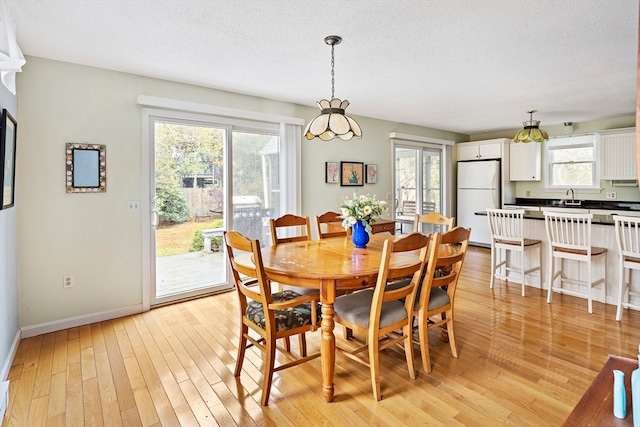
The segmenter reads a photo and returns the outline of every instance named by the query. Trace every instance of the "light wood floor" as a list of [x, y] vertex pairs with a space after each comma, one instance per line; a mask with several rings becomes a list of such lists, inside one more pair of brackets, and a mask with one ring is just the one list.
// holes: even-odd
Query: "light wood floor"
[[[437, 331], [431, 334], [432, 374], [423, 373], [416, 348], [418, 379], [410, 381], [402, 353], [389, 349], [381, 357], [383, 401], [373, 401], [368, 369], [338, 354], [335, 380], [336, 400], [325, 404], [321, 392], [321, 368], [319, 359], [276, 374], [268, 408], [260, 407], [261, 358], [254, 348], [249, 352], [240, 379], [233, 378], [238, 326], [235, 293], [231, 292], [164, 307], [140, 314], [22, 340], [10, 372], [10, 404], [2, 426], [34, 426], [57, 425], [77, 426], [266, 425], [290, 426], [309, 425], [471, 425], [557, 426], [563, 422], [611, 353], [635, 357], [640, 339], [640, 312], [626, 311], [622, 322], [615, 322], [615, 308], [594, 302], [594, 314], [588, 315], [586, 300], [557, 295], [549, 306], [543, 292], [529, 287], [525, 298], [521, 298], [519, 285], [498, 282], [494, 291], [489, 291], [489, 250], [472, 248], [467, 256], [457, 296], [456, 311], [459, 359], [452, 359], [448, 345], [439, 341]], [[307, 337], [311, 351], [319, 349], [319, 331]]]

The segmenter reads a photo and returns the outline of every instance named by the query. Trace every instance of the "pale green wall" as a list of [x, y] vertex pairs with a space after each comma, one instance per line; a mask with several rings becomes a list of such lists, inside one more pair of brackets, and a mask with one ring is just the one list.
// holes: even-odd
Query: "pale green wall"
[[[141, 215], [126, 213], [126, 201], [141, 200], [142, 118], [136, 99], [140, 94], [302, 118], [306, 122], [319, 113], [311, 96], [308, 107], [89, 67], [30, 57], [19, 78], [19, 123], [18, 192], [20, 199], [20, 216], [18, 220], [20, 295], [20, 326], [24, 327], [138, 305], [142, 303], [142, 244]], [[390, 122], [357, 117], [365, 135], [361, 140], [324, 142], [302, 140], [302, 214], [314, 215], [336, 207], [342, 196], [350, 194], [353, 189], [324, 183], [324, 162], [346, 160], [378, 164], [379, 184], [365, 186], [360, 190], [384, 197], [391, 189], [389, 131], [458, 141], [465, 140], [468, 136]], [[102, 194], [65, 194], [64, 146], [66, 142], [87, 142], [107, 145], [107, 192]], [[61, 287], [64, 274], [74, 274], [75, 288], [65, 290]]]
[[[633, 127], [635, 126], [635, 116], [627, 116], [600, 120], [584, 123], [573, 123], [574, 131], [572, 133], [577, 135], [587, 133], [591, 133], [603, 130]], [[546, 176], [545, 158], [543, 153], [542, 164], [542, 180], [538, 182], [516, 182], [516, 197], [521, 197], [544, 198], [550, 199], [557, 198], [567, 198], [566, 192], [557, 192], [545, 191], [544, 186], [544, 180]], [[612, 187], [609, 181], [601, 181], [601, 185], [602, 189], [600, 193], [576, 193], [575, 197], [579, 199], [598, 200], [604, 200], [607, 191], [614, 191], [617, 193], [617, 201], [640, 201], [640, 192], [638, 187], [622, 187], [620, 186]], [[512, 138], [519, 129], [515, 129], [509, 131], [472, 135], [470, 141], [476, 141], [497, 138]], [[564, 136], [563, 126], [545, 126], [542, 122], [540, 127], [547, 131], [550, 137], [559, 136]], [[530, 191], [530, 196], [527, 196], [527, 191]]]

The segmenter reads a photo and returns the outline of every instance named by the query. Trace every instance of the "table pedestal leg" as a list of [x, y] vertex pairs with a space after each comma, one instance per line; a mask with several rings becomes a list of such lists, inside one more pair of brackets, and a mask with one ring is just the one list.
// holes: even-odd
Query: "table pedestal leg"
[[323, 378], [323, 392], [326, 402], [332, 402], [334, 394], [334, 386], [333, 381], [335, 366], [335, 337], [333, 333], [334, 325], [333, 315], [334, 311], [333, 304], [322, 303], [322, 318], [321, 327], [322, 331], [321, 348], [321, 359]]
[[335, 337], [333, 332], [335, 324], [333, 318], [334, 314], [335, 286], [323, 286], [322, 293], [322, 305], [321, 312], [322, 316], [321, 325], [321, 360], [323, 379], [323, 392], [326, 402], [332, 402], [334, 395], [334, 386], [333, 382], [335, 367]]

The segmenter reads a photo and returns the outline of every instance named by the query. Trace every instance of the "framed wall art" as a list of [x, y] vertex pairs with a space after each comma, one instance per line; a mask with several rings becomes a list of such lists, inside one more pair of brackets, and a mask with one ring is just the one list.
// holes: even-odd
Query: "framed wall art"
[[344, 161], [340, 163], [340, 182], [341, 186], [364, 186], [364, 162], [348, 162]]
[[6, 109], [3, 109], [1, 114], [0, 131], [0, 191], [2, 202], [0, 209], [6, 209], [14, 206], [15, 198], [15, 170], [16, 154], [17, 132], [17, 122]]
[[377, 165], [373, 164], [367, 164], [366, 167], [366, 183], [368, 184], [372, 184], [377, 183]]
[[340, 182], [340, 162], [325, 162], [325, 183], [336, 183]]

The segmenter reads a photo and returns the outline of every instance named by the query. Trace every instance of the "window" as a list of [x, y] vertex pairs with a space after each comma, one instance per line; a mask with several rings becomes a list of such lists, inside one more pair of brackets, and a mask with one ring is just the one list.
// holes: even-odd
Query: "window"
[[599, 188], [599, 174], [596, 141], [595, 135], [585, 135], [572, 137], [551, 139], [546, 145], [548, 169], [546, 179], [547, 189], [564, 189], [568, 188], [593, 189]]

